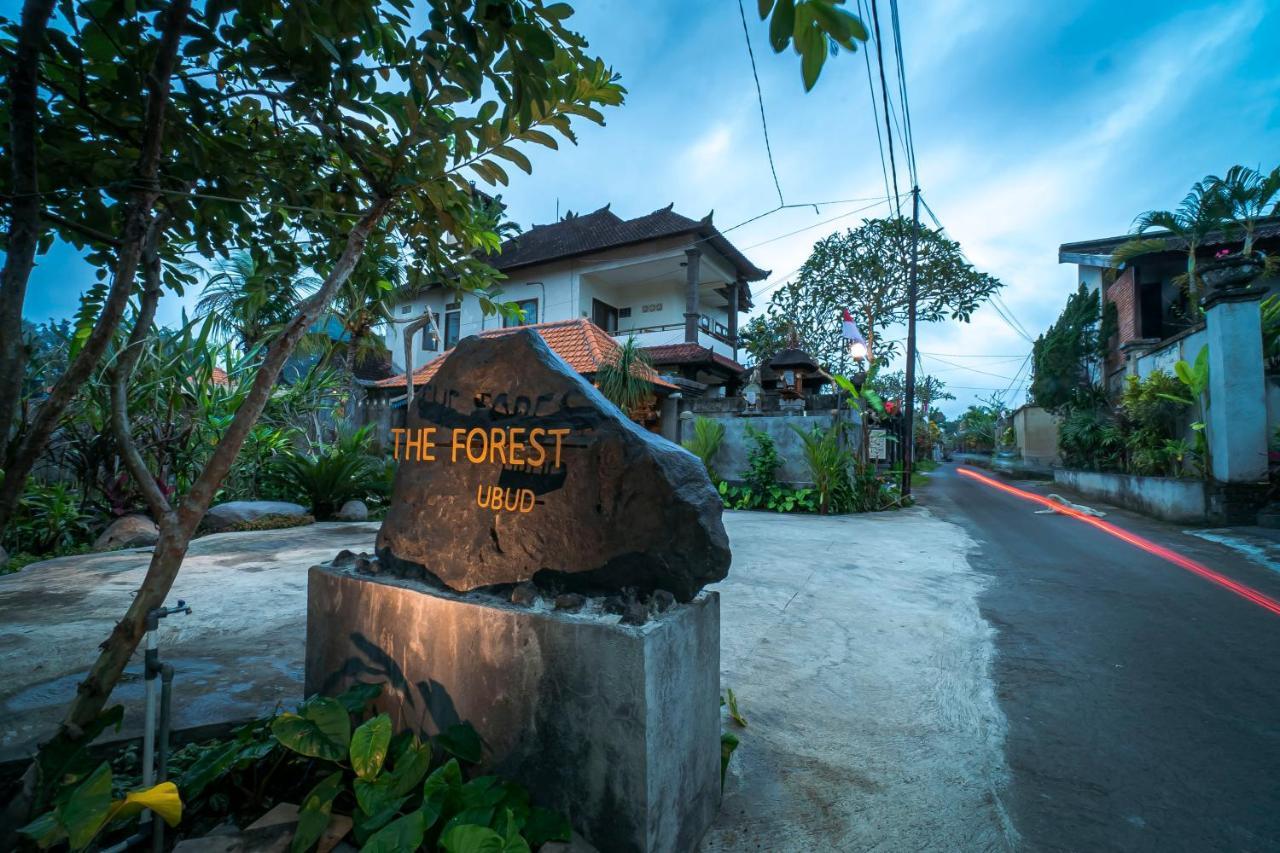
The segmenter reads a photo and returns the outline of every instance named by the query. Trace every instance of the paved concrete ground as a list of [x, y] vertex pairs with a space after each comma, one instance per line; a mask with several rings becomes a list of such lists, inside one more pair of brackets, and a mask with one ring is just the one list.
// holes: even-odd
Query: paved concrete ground
[[[247, 717], [270, 710], [279, 701], [295, 701], [301, 696], [304, 652], [306, 568], [344, 548], [371, 550], [378, 524], [325, 523], [277, 531], [217, 534], [195, 540], [169, 600], [184, 599], [193, 607], [193, 615], [166, 618], [159, 633], [161, 656], [175, 666], [175, 726], [184, 727]], [[112, 625], [125, 611], [147, 568], [150, 549], [134, 549], [98, 555], [67, 557], [27, 567], [19, 573], [0, 577], [0, 760], [27, 754], [33, 744], [51, 731]], [[138, 733], [142, 690], [140, 650], [114, 695], [126, 708], [125, 734]]]
[[[976, 604], [985, 580], [965, 560], [975, 545], [960, 527], [920, 509], [847, 518], [726, 513], [736, 561], [722, 591], [722, 682], [735, 689], [749, 723], [729, 775], [721, 816], [703, 844], [704, 851], [1006, 849], [1014, 836], [1001, 809], [1003, 721], [990, 680], [993, 634]], [[196, 610], [163, 626], [162, 651], [179, 669], [177, 712], [179, 726], [256, 713], [301, 697], [306, 568], [343, 548], [370, 549], [376, 525], [320, 524], [292, 530], [218, 535], [198, 540], [174, 590]], [[62, 705], [145, 570], [146, 553], [119, 553], [54, 561], [0, 579], [0, 730], [4, 756], [20, 753], [55, 722]], [[136, 718], [142, 687], [136, 675], [116, 691]]]
[[[996, 628], [995, 686], [1009, 725], [1004, 749], [1011, 775], [1005, 802], [1025, 849], [1159, 851], [1280, 850], [1280, 616], [1197, 575], [1086, 524], [1058, 514], [1037, 515], [1038, 506], [945, 469], [934, 474], [923, 498], [940, 517], [957, 520], [978, 543], [970, 562], [991, 580], [980, 595], [981, 613]], [[1253, 553], [1236, 541], [1224, 544], [1096, 502], [1083, 501], [1108, 513], [1105, 520], [1279, 600], [1280, 577], [1261, 549]], [[1062, 491], [1053, 484], [1013, 483], [1029, 490]]]

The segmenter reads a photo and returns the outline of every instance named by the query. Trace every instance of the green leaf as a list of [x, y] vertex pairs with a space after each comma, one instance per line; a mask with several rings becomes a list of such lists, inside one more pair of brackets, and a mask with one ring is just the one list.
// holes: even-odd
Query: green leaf
[[303, 853], [313, 847], [323, 834], [329, 823], [334, 799], [342, 788], [343, 771], [337, 771], [319, 782], [306, 797], [299, 813], [297, 829], [291, 844], [291, 853]]
[[763, 20], [767, 19], [768, 15], [774, 4], [774, 0], [758, 0], [758, 11], [760, 19]]
[[480, 776], [463, 785], [460, 792], [461, 801], [465, 809], [479, 809], [495, 807], [504, 799], [506, 792], [498, 776]]
[[572, 836], [569, 821], [563, 815], [551, 810], [536, 806], [531, 809], [523, 828], [523, 833], [530, 846], [536, 848], [550, 841], [569, 842]]
[[178, 783], [184, 797], [190, 800], [196, 798], [213, 781], [219, 777], [234, 764], [240, 755], [241, 745], [238, 741], [231, 741], [213, 748], [207, 749], [183, 773]]
[[485, 826], [469, 824], [455, 826], [441, 835], [440, 846], [449, 853], [504, 853], [506, 846], [506, 840], [495, 831]]
[[385, 712], [361, 724], [352, 734], [349, 748], [349, 752], [352, 768], [361, 779], [371, 780], [377, 777], [385, 761], [392, 734], [392, 726], [390, 718]]
[[65, 832], [58, 822], [54, 811], [49, 811], [19, 829], [19, 833], [31, 839], [42, 849], [46, 849], [52, 846], [59, 840], [65, 836]]
[[80, 850], [88, 846], [105, 823], [110, 813], [112, 802], [112, 775], [109, 763], [103, 761], [88, 778], [73, 791], [69, 798], [56, 809], [58, 823], [66, 829], [71, 850]]
[[725, 777], [731, 756], [738, 746], [740, 742], [738, 738], [731, 733], [725, 732], [721, 738], [721, 784], [723, 789]]
[[811, 91], [818, 79], [827, 56], [826, 44], [809, 42], [803, 47], [801, 68], [805, 92]]
[[[747, 722], [744, 716], [740, 713], [736, 696], [732, 688], [727, 688], [726, 692], [728, 701], [728, 706], [731, 719], [738, 725], [742, 727], [747, 727]], [[786, 502], [786, 508], [789, 512], [795, 501], [791, 499]]]
[[353, 685], [335, 699], [345, 707], [350, 714], [361, 715], [365, 711], [369, 704], [380, 696], [383, 688], [381, 684], [358, 683]]
[[770, 45], [776, 53], [783, 51], [790, 42], [794, 31], [795, 15], [794, 0], [777, 0], [770, 19], [769, 36]]
[[340, 761], [346, 757], [351, 734], [349, 713], [341, 703], [328, 697], [318, 697], [306, 703], [300, 710], [302, 714], [282, 713], [272, 724], [272, 733], [283, 746], [302, 755], [334, 761]]
[[480, 762], [482, 755], [482, 744], [479, 736], [475, 729], [468, 723], [459, 723], [450, 727], [435, 737], [436, 743], [447, 752], [461, 760], [474, 764]]
[[417, 850], [422, 844], [427, 825], [424, 814], [418, 809], [397, 819], [375, 833], [361, 848], [361, 853], [400, 853]]
[[407, 795], [421, 783], [429, 768], [432, 752], [430, 744], [421, 743], [415, 735], [413, 739], [403, 750], [395, 756], [392, 769], [383, 776], [391, 781], [395, 796]]

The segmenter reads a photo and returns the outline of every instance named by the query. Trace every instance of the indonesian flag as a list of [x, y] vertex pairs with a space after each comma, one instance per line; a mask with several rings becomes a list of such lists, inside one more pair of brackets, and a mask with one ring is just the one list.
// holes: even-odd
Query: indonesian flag
[[865, 345], [866, 341], [864, 337], [857, 327], [852, 314], [846, 307], [843, 311], [843, 326], [842, 337], [850, 341], [861, 343]]

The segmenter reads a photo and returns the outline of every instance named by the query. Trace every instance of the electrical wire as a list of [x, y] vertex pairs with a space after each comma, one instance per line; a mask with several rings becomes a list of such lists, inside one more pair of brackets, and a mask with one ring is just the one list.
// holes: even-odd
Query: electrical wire
[[785, 204], [772, 153], [762, 93], [752, 46], [745, 12], [742, 0], [739, 0], [738, 4], [754, 82], [756, 90], [764, 139], [768, 161], [779, 200], [780, 207]]
[[895, 209], [897, 216], [901, 217], [901, 200], [897, 176], [892, 131], [889, 108], [889, 98], [885, 72], [878, 13], [878, 0], [869, 0], [873, 21], [875, 41], [883, 107], [886, 139], [888, 149], [890, 169], [892, 177], [893, 196], [895, 200]]

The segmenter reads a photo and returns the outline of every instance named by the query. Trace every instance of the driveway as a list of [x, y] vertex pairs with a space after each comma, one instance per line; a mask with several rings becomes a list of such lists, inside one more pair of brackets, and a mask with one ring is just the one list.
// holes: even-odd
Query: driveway
[[[961, 527], [916, 508], [904, 511], [840, 518], [736, 512], [724, 514], [735, 557], [730, 576], [722, 585], [722, 684], [735, 690], [748, 723], [728, 776], [721, 815], [701, 846], [704, 851], [1007, 849], [1013, 838], [1001, 804], [1007, 777], [1002, 755], [1005, 726], [991, 683], [993, 632], [977, 607], [985, 580], [968, 565], [974, 542]], [[166, 620], [159, 635], [162, 655], [177, 666], [175, 725], [188, 726], [250, 716], [302, 698], [307, 568], [345, 548], [371, 551], [376, 524], [330, 524], [286, 530], [214, 535], [196, 541], [170, 600], [186, 598], [195, 613]], [[0, 579], [0, 703], [4, 758], [23, 753], [55, 724], [58, 714], [146, 570], [146, 552], [118, 552], [50, 561]], [[139, 656], [115, 696], [127, 705], [126, 729], [135, 733], [142, 691]]]

